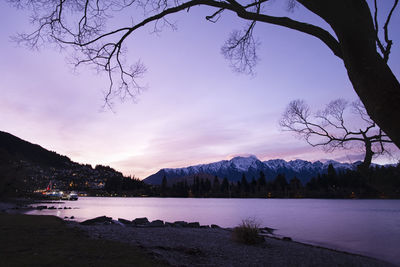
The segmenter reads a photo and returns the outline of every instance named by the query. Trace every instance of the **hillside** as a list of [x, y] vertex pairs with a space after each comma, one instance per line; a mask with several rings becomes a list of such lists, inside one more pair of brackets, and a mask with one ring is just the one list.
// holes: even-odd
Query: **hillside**
[[[44, 166], [51, 167], [65, 167], [73, 163], [68, 157], [60, 155], [55, 152], [50, 151], [38, 145], [28, 142], [6, 132], [0, 131], [0, 158], [7, 161], [21, 161], [21, 160]], [[6, 162], [2, 161], [3, 165]]]
[[97, 191], [105, 189], [106, 181], [114, 181], [109, 183], [111, 186], [117, 182], [122, 181], [123, 175], [110, 167], [98, 165], [94, 168], [88, 164], [80, 164], [72, 161], [67, 157], [51, 151], [47, 150], [39, 145], [28, 142], [8, 133], [0, 131], [0, 195], [6, 195], [30, 193], [34, 191], [46, 188], [50, 181], [56, 189], [65, 190]]

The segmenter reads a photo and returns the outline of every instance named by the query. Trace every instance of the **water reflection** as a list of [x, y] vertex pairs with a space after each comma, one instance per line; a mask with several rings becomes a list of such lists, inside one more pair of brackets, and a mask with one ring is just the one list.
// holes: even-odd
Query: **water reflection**
[[[243, 219], [254, 218], [260, 222], [261, 226], [266, 226], [277, 229], [276, 233], [282, 235], [289, 236], [296, 240], [371, 256], [387, 260], [400, 265], [400, 250], [398, 246], [400, 242], [400, 200], [334, 200], [312, 199], [208, 199], [182, 198], [100, 198], [82, 197], [77, 201], [67, 201], [62, 203], [50, 204], [58, 208], [54, 210], [33, 210], [30, 214], [49, 214], [56, 215], [62, 218], [73, 216], [79, 221], [99, 216], [106, 215], [115, 219], [122, 218], [131, 220], [138, 217], [146, 217], [150, 220], [159, 219], [172, 222], [179, 220], [200, 222], [200, 224], [217, 224], [223, 227], [233, 227], [239, 224]], [[73, 209], [63, 209], [69, 206]]]

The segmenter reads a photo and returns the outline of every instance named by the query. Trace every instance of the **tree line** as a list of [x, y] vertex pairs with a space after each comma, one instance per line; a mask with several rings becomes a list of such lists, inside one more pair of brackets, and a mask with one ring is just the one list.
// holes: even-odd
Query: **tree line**
[[137, 179], [133, 179], [126, 177], [116, 177], [107, 181], [105, 189], [109, 194], [122, 194], [132, 196], [175, 197], [222, 198], [400, 198], [400, 164], [396, 166], [380, 167], [372, 167], [367, 170], [363, 169], [337, 172], [330, 164], [326, 173], [318, 175], [305, 184], [302, 184], [300, 180], [296, 177], [289, 180], [282, 174], [278, 174], [274, 179], [267, 181], [265, 174], [261, 171], [257, 178], [247, 179], [244, 173], [241, 180], [236, 182], [230, 182], [226, 176], [222, 179], [216, 176], [212, 179], [204, 178], [196, 175], [192, 181], [183, 180], [173, 183], [168, 183], [167, 177], [163, 177], [161, 185], [148, 185]]

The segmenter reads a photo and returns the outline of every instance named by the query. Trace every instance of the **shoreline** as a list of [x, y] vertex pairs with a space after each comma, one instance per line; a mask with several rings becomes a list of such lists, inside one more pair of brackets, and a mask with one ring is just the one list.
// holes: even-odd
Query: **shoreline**
[[93, 238], [111, 240], [126, 243], [143, 248], [151, 254], [158, 260], [167, 262], [173, 266], [395, 266], [394, 264], [370, 257], [308, 244], [289, 240], [284, 240], [268, 235], [264, 237], [265, 241], [258, 245], [247, 245], [235, 242], [231, 239], [231, 228], [198, 228], [176, 227], [134, 227], [117, 224], [106, 224], [83, 225], [72, 221], [69, 227], [76, 227], [83, 231]]
[[[366, 256], [313, 244], [309, 244], [297, 241], [285, 241], [275, 235], [263, 235], [266, 241], [260, 246], [252, 246], [239, 244], [231, 240], [231, 228], [208, 228], [204, 229], [196, 228], [150, 227], [131, 227], [115, 221], [110, 224], [99, 223], [86, 226], [77, 222], [60, 218], [70, 228], [78, 229], [94, 239], [114, 241], [128, 244], [143, 249], [158, 261], [167, 262], [173, 266], [252, 266], [256, 265], [261, 266], [269, 265], [276, 266], [315, 266], [322, 265], [335, 266], [339, 265], [372, 266], [397, 266], [392, 263]], [[34, 200], [18, 199], [6, 202], [0, 201], [0, 211], [15, 214], [22, 214], [31, 210], [28, 205], [38, 203]], [[209, 244], [221, 244], [218, 248], [214, 246], [211, 250]], [[332, 263], [326, 262], [327, 258], [331, 259]], [[40, 215], [27, 215], [31, 216], [42, 216]], [[303, 264], [295, 264], [299, 261]], [[256, 255], [263, 255], [262, 258]], [[216, 256], [215, 251], [219, 251]]]

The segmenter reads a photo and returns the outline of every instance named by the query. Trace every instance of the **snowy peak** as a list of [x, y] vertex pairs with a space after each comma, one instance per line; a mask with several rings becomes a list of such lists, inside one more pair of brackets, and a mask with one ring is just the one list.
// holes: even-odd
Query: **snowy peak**
[[257, 168], [257, 164], [258, 162], [261, 163], [261, 162], [257, 157], [253, 156], [248, 156], [250, 157], [235, 157], [230, 160], [231, 166], [233, 166], [237, 168], [238, 170], [243, 171], [248, 171], [249, 168], [254, 167], [252, 168]]
[[199, 174], [207, 174], [224, 178], [224, 177], [233, 182], [241, 180], [243, 173], [248, 180], [257, 179], [262, 171], [265, 174], [268, 180], [273, 180], [277, 174], [284, 174], [288, 180], [292, 179], [295, 176], [305, 183], [320, 173], [325, 173], [331, 163], [336, 170], [354, 169], [356, 164], [342, 163], [330, 160], [323, 163], [319, 161], [311, 162], [299, 159], [288, 161], [280, 159], [275, 159], [262, 162], [255, 156], [244, 157], [239, 156], [228, 160], [224, 160], [212, 163], [196, 165], [182, 168], [171, 169], [171, 168], [161, 170], [155, 174], [149, 176], [144, 181], [150, 184], [160, 184], [164, 176], [168, 179], [189, 176]]

